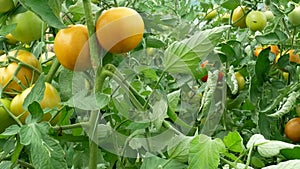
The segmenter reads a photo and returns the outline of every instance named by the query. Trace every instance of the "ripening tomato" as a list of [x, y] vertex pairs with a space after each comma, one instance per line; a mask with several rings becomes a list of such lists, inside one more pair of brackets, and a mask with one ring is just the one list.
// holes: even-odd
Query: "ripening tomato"
[[270, 52], [271, 52], [275, 54], [277, 56], [278, 55], [280, 51], [278, 46], [276, 45], [272, 45], [262, 46], [260, 45], [256, 47], [254, 51], [254, 56], [258, 57], [258, 56], [262, 50], [267, 48], [268, 47], [272, 48], [270, 50]]
[[244, 89], [245, 83], [245, 79], [243, 75], [241, 73], [237, 72], [235, 74], [236, 79], [238, 83], [238, 89], [240, 90]]
[[96, 27], [96, 35], [99, 42], [102, 47], [107, 51], [114, 53], [124, 53], [132, 50], [137, 47], [137, 46], [141, 41], [143, 37], [144, 31], [144, 23], [142, 18], [140, 14], [134, 10], [130, 8], [124, 7], [115, 7], [117, 8], [112, 8], [103, 12], [97, 20]]
[[[32, 85], [37, 79], [39, 74], [34, 70], [21, 64], [17, 63], [17, 61], [10, 59], [8, 59], [8, 56], [13, 57], [26, 64], [33, 67], [34, 68], [38, 71], [41, 71], [41, 66], [37, 58], [31, 53], [27, 51], [23, 50], [18, 50], [20, 51], [15, 50], [8, 53], [8, 55], [4, 55], [0, 56], [0, 62], [7, 62], [7, 66], [1, 67], [0, 68], [0, 87], [5, 87], [3, 92], [7, 92], [12, 95], [13, 95], [17, 92], [21, 92], [22, 91], [22, 87], [28, 87]], [[20, 67], [19, 71], [18, 67]]]
[[[29, 114], [29, 112], [25, 112], [25, 111], [22, 106], [23, 106], [24, 101], [27, 96], [31, 91], [33, 87], [34, 86], [32, 86], [28, 88], [21, 93], [17, 95], [12, 99], [10, 109], [13, 114], [17, 117], [20, 116], [19, 119], [24, 125], [25, 121], [26, 118]], [[39, 103], [42, 109], [49, 108], [58, 108], [60, 105], [61, 99], [59, 94], [55, 87], [48, 83], [45, 83], [45, 87], [44, 96], [42, 100]], [[51, 120], [52, 117], [50, 113], [46, 113], [41, 120], [42, 121], [47, 121]], [[60, 112], [51, 122], [51, 124], [55, 124], [58, 122], [61, 115]]]
[[79, 24], [75, 25], [71, 25], [65, 29], [61, 29], [57, 34], [54, 40], [54, 51], [56, 55], [56, 57], [61, 64], [61, 65], [70, 70], [75, 71], [83, 71], [89, 69], [91, 66], [91, 62], [89, 46], [88, 39], [88, 31], [86, 26]]
[[300, 118], [294, 118], [290, 120], [286, 123], [285, 128], [285, 135], [291, 140], [295, 142], [300, 142]]

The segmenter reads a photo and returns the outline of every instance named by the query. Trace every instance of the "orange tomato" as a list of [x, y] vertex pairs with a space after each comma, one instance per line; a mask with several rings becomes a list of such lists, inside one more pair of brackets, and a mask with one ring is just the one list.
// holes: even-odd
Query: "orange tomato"
[[54, 40], [54, 51], [58, 60], [61, 64], [61, 65], [70, 70], [81, 71], [88, 70], [91, 66], [91, 62], [88, 39], [88, 31], [86, 26], [78, 24], [79, 25], [72, 25], [67, 28], [63, 29], [60, 30], [57, 34]]
[[271, 47], [270, 51], [276, 55], [277, 56], [278, 55], [280, 51], [278, 46], [276, 45], [271, 45], [265, 46], [263, 47], [259, 45], [259, 47], [258, 45], [254, 51], [254, 56], [258, 57], [258, 56], [262, 50], [268, 48], [266, 47]]
[[112, 53], [124, 53], [129, 51], [137, 47], [137, 46], [141, 41], [143, 37], [144, 31], [144, 23], [142, 18], [139, 13], [134, 10], [130, 8], [124, 7], [118, 7], [116, 8], [112, 8], [108, 10], [103, 12], [97, 20], [96, 27], [96, 35], [99, 42], [104, 49]]

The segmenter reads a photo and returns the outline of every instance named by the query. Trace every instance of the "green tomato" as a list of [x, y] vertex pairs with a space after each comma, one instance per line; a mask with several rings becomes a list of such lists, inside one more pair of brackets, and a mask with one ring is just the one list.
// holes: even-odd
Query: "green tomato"
[[4, 13], [9, 11], [13, 9], [15, 6], [13, 0], [0, 0], [0, 5], [1, 3], [0, 8], [0, 13]]
[[267, 23], [267, 18], [264, 14], [263, 12], [259, 11], [252, 11], [247, 15], [246, 20], [246, 24], [249, 29], [253, 31], [262, 31], [265, 27]]
[[273, 20], [275, 17], [272, 11], [265, 11], [264, 13], [268, 21]]
[[[3, 107], [0, 107], [0, 133], [4, 132], [6, 128], [10, 126], [11, 125], [16, 123], [13, 118], [9, 115]], [[11, 100], [5, 99], [0, 99], [0, 101], [4, 106], [5, 107], [9, 110], [11, 102], [9, 101]]]
[[207, 20], [211, 20], [216, 17], [218, 12], [217, 11], [216, 9], [212, 10], [209, 10], [206, 15], [204, 19]]
[[45, 27], [43, 30], [43, 21], [36, 15], [32, 12], [30, 11], [26, 11], [26, 12], [15, 14], [17, 15], [12, 16], [10, 20], [9, 19], [9, 24], [17, 24], [15, 29], [11, 33], [15, 39], [21, 42], [26, 43], [36, 40], [40, 39], [41, 37], [42, 31], [46, 30], [45, 29]]
[[293, 26], [297, 26], [300, 25], [300, 7], [295, 7], [293, 11], [288, 14], [289, 21], [290, 21]]

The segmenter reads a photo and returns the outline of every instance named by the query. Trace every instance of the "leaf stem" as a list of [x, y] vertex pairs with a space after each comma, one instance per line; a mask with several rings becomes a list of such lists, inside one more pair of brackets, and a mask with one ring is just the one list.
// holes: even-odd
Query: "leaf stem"
[[60, 64], [58, 60], [56, 59], [58, 58], [54, 58], [52, 62], [52, 64], [48, 73], [45, 78], [45, 82], [51, 83], [51, 82], [60, 66]]

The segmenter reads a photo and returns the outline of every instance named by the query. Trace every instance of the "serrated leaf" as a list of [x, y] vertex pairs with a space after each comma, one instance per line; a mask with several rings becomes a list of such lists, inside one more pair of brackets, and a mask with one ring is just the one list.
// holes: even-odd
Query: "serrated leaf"
[[15, 124], [16, 125], [12, 125], [5, 129], [5, 130], [2, 134], [1, 132], [1, 136], [11, 136], [15, 135], [19, 132], [20, 128], [19, 126]]
[[196, 33], [189, 38], [179, 42], [175, 42], [168, 47], [165, 52], [163, 60], [164, 67], [164, 71], [172, 73], [187, 73], [191, 74], [193, 69], [197, 67], [201, 59], [205, 57], [212, 52], [217, 42], [222, 34], [228, 27], [222, 26], [224, 27], [215, 27], [215, 28], [202, 31]]
[[243, 144], [243, 139], [237, 131], [233, 132], [231, 132], [226, 136], [225, 136], [223, 140], [224, 140], [224, 143], [228, 149], [234, 152], [238, 152], [239, 153], [243, 152], [243, 151], [245, 148]]
[[169, 145], [168, 143], [167, 151], [170, 158], [175, 159], [178, 161], [185, 163], [188, 161], [189, 150], [190, 142], [192, 139], [192, 137], [190, 137], [178, 135], [171, 139]]
[[55, 168], [66, 169], [67, 167], [66, 162], [64, 157], [65, 155], [63, 150], [58, 141], [54, 140], [54, 139], [47, 135], [47, 133], [49, 129], [49, 124], [45, 123], [33, 123], [31, 124], [22, 126], [20, 134], [20, 139], [21, 143], [29, 147], [30, 151], [30, 154], [33, 166], [36, 168], [51, 169], [57, 169]]
[[189, 159], [188, 161], [189, 165], [188, 169], [214, 169], [218, 167], [220, 160], [220, 152], [226, 151], [225, 150], [225, 146], [220, 139], [215, 139], [213, 140], [209, 137], [205, 135], [198, 135], [192, 140], [190, 144], [189, 155]]
[[261, 168], [263, 169], [295, 169], [300, 168], [300, 160], [290, 160], [288, 161], [282, 162], [276, 165], [274, 165]]
[[[49, 7], [48, 1], [44, 0], [43, 1], [29, 0], [20, 0], [21, 3], [27, 8], [31, 10], [37, 15], [44, 21], [51, 26], [56, 28], [61, 29], [66, 27], [55, 14], [50, 6]], [[55, 11], [57, 14], [58, 9], [56, 9]], [[52, 5], [51, 2], [50, 4]]]

